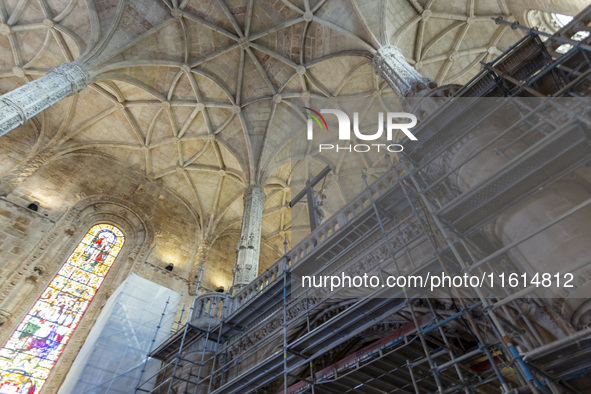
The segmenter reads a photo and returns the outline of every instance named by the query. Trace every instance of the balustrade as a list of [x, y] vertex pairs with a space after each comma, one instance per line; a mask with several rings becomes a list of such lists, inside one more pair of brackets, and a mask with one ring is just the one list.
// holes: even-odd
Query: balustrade
[[224, 293], [207, 293], [198, 297], [195, 301], [195, 305], [193, 313], [192, 324], [201, 328], [214, 328], [219, 322], [228, 317], [232, 309], [232, 297]]
[[[210, 327], [217, 325], [221, 319], [226, 318], [243, 305], [263, 292], [277, 280], [282, 280], [284, 269], [284, 257], [282, 257], [268, 268], [233, 297], [227, 294], [219, 293], [208, 293], [197, 298], [195, 308], [193, 323], [201, 327], [207, 328], [210, 324], [209, 319], [213, 319]], [[362, 193], [326, 220], [313, 232], [308, 235], [292, 249], [288, 253], [288, 267], [301, 261], [318, 247], [328, 240], [341, 229], [360, 215], [371, 203], [367, 193]], [[397, 179], [390, 173], [386, 173], [375, 181], [369, 188], [373, 198], [377, 199], [390, 189]]]

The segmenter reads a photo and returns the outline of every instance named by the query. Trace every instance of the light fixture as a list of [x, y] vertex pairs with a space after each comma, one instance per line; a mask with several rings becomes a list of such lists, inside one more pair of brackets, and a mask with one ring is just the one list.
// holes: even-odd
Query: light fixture
[[27, 206], [27, 208], [33, 211], [35, 211], [37, 212], [40, 205], [41, 204], [37, 201], [35, 201]]
[[164, 268], [168, 271], [173, 271], [174, 265], [175, 264], [170, 263]]
[[223, 286], [220, 286], [216, 288], [215, 292], [222, 293], [224, 293], [225, 289]]

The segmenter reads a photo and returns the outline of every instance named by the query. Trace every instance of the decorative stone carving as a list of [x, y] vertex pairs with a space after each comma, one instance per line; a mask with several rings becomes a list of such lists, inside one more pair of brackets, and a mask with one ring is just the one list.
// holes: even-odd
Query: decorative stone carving
[[588, 311], [580, 317], [577, 322], [576, 327], [577, 330], [583, 330], [588, 328], [591, 327], [591, 311]]
[[17, 127], [24, 124], [33, 117], [52, 105], [58, 102], [64, 98], [85, 88], [89, 82], [90, 78], [88, 71], [81, 65], [76, 63], [63, 63], [51, 70], [44, 76], [28, 83], [0, 97], [0, 137]]
[[30, 156], [25, 160], [0, 179], [0, 195], [6, 196], [27, 179], [46, 163], [56, 152], [52, 149], [45, 149], [40, 151], [39, 151]]
[[[583, 330], [591, 327], [591, 299], [586, 299], [580, 304], [572, 314], [564, 309], [569, 309], [567, 306], [568, 302], [563, 301], [562, 313], [561, 314], [565, 319], [569, 319], [573, 327], [577, 330]], [[575, 298], [572, 302], [578, 302]]]
[[416, 95], [421, 91], [436, 87], [436, 84], [430, 79], [423, 76], [419, 73], [408, 63], [400, 50], [393, 46], [388, 45], [380, 48], [376, 53], [373, 59], [374, 71], [386, 81], [400, 98]]
[[[7, 275], [6, 279], [0, 291], [0, 307], [9, 299], [12, 292], [30, 273], [36, 267], [42, 270], [42, 275], [46, 275], [48, 270], [42, 260], [44, 255], [56, 241], [58, 237], [62, 237], [64, 227], [75, 229], [82, 225], [82, 220], [89, 214], [90, 207], [98, 207], [97, 211], [101, 211], [100, 204], [106, 204], [105, 216], [115, 207], [120, 207], [123, 211], [128, 210], [132, 210], [137, 221], [134, 227], [143, 230], [140, 249], [135, 256], [130, 253], [135, 263], [130, 269], [137, 269], [144, 264], [154, 239], [154, 231], [152, 225], [140, 211], [134, 210], [124, 201], [113, 197], [101, 196], [94, 196], [81, 201], [74, 207], [69, 210], [50, 231], [27, 256], [22, 262], [16, 270]], [[19, 309], [10, 312], [19, 317], [25, 313], [25, 306], [21, 306]]]
[[9, 312], [2, 309], [0, 309], [0, 326], [6, 323], [10, 320], [11, 315]]
[[443, 105], [447, 102], [447, 99], [454, 96], [462, 87], [461, 85], [453, 84], [447, 84], [427, 90], [421, 92], [421, 96], [418, 100], [413, 100], [411, 113], [413, 113], [419, 120], [423, 120], [427, 118], [439, 109]]
[[193, 295], [197, 290], [197, 283], [199, 276], [199, 271], [204, 264], [206, 264], [208, 254], [211, 246], [210, 242], [204, 240], [199, 243], [196, 255], [191, 272], [189, 276], [188, 289], [189, 287], [189, 294]]
[[248, 186], [244, 194], [244, 211], [240, 238], [236, 249], [237, 255], [237, 260], [234, 272], [234, 277], [232, 293], [235, 294], [257, 277], [258, 273], [263, 207], [265, 196], [263, 188], [259, 186]]
[[[253, 330], [246, 329], [246, 334], [241, 336], [235, 341], [228, 346], [228, 356], [231, 361], [237, 355], [245, 351], [257, 343], [265, 340], [283, 328], [283, 308], [278, 308], [254, 321], [249, 327], [257, 327]], [[298, 299], [289, 304], [286, 315], [288, 321], [292, 320], [303, 313], [306, 309], [306, 304], [309, 307], [316, 303], [311, 299]], [[270, 349], [277, 349], [281, 346], [278, 342], [274, 342]], [[292, 338], [298, 335], [298, 332], [291, 332], [287, 335]]]
[[183, 13], [181, 9], [175, 8], [171, 10], [171, 16], [175, 18], [179, 18], [179, 19], [183, 17]]
[[[553, 13], [546, 12], [538, 10], [531, 10], [526, 14], [526, 19], [528, 23], [531, 27], [535, 28], [542, 32], [550, 34], [554, 34], [564, 26], [555, 18]], [[545, 37], [540, 37], [544, 42], [547, 38]]]
[[39, 279], [39, 275], [38, 275], [34, 273], [30, 275], [25, 279], [26, 284], [27, 283], [33, 284], [37, 283], [38, 279]]

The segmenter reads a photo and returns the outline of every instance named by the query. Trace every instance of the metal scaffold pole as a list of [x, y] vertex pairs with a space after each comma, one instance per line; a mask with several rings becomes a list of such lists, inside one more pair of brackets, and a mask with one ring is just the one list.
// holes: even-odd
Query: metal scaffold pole
[[531, 28], [521, 25], [517, 22], [511, 22], [503, 20], [503, 18], [499, 17], [491, 17], [490, 19], [494, 21], [497, 24], [501, 24], [509, 26], [513, 29], [519, 29], [527, 32], [531, 34], [535, 34], [543, 36], [547, 38], [561, 43], [575, 46], [580, 47], [588, 51], [591, 51], [591, 46], [585, 44], [574, 40], [561, 37], [541, 31], [535, 28]]
[[189, 327], [190, 321], [194, 313], [195, 304], [202, 277], [204, 270], [205, 262], [201, 266], [197, 284], [195, 289], [187, 323], [185, 325], [181, 341], [177, 355], [174, 364], [172, 373], [170, 377], [168, 388], [166, 393], [170, 394], [172, 389], [173, 384], [176, 377], [176, 372], [178, 367], [179, 361], [181, 358], [183, 349], [187, 335], [187, 332]]
[[203, 262], [200, 268], [200, 271], [196, 285], [191, 306], [189, 313], [189, 316], [188, 320], [189, 322], [192, 317], [194, 312], [195, 304], [200, 286], [202, 280], [202, 276], [204, 271], [205, 262]]
[[[424, 193], [415, 177], [403, 158], [400, 159], [402, 163], [408, 171], [407, 177], [410, 179], [424, 206], [424, 212], [428, 217], [429, 222], [433, 223], [438, 231], [433, 228], [434, 233], [439, 235], [442, 240], [452, 252], [464, 270], [468, 269], [466, 265], [455, 246], [451, 241], [444, 227], [433, 213], [434, 209]], [[477, 337], [482, 351], [486, 356], [490, 363], [505, 392], [509, 392], [510, 388], [497, 366], [489, 350], [485, 340], [480, 333], [478, 327], [470, 313], [467, 313], [466, 316], [472, 328], [473, 333]], [[495, 328], [501, 337], [500, 343], [505, 347], [508, 353], [514, 356], [513, 345], [504, 338], [508, 338], [499, 320], [495, 315], [493, 310], [488, 310], [487, 314], [491, 319]], [[531, 374], [527, 369], [523, 363], [517, 362], [517, 366], [522, 378], [534, 393], [539, 393], [538, 388], [532, 384]], [[410, 201], [406, 189], [407, 186], [399, 175], [393, 166], [393, 170], [405, 194]], [[476, 293], [485, 307], [490, 305], [488, 301], [477, 287], [475, 289]], [[466, 303], [463, 297], [456, 296], [463, 308], [466, 308]], [[445, 265], [438, 253], [436, 255], [444, 271], [446, 270]]]
[[[208, 327], [205, 339], [204, 338], [203, 345], [202, 356], [199, 365], [197, 380], [197, 384], [195, 386], [194, 393], [196, 393], [198, 389], [199, 384], [202, 381], [201, 376], [202, 371], [205, 358], [205, 354], [209, 337], [211, 326], [211, 316], [208, 323]], [[201, 266], [197, 286], [196, 287], [195, 294], [191, 311], [190, 316], [190, 320], [194, 315], [194, 311], [197, 294], [202, 279], [202, 275], [204, 270], [205, 262]], [[210, 309], [214, 307], [210, 303]], [[188, 321], [187, 326], [190, 325]]]
[[284, 261], [283, 284], [283, 380], [284, 394], [287, 394], [288, 381], [287, 380], [288, 376], [287, 365], [287, 305], [287, 275], [288, 271], [287, 252], [287, 238], [285, 235], [283, 244], [284, 246]]
[[158, 333], [162, 325], [163, 320], [166, 313], [166, 310], [170, 301], [170, 296], [166, 302], [155, 331], [154, 336], [151, 342], [144, 362], [138, 380], [138, 384], [135, 391], [137, 394], [137, 389], [141, 386], [143, 374], [145, 373], [147, 364], [149, 360], [149, 355], [153, 349], [157, 338]]
[[[406, 287], [403, 287], [403, 294], [417, 332], [420, 341], [431, 370], [433, 371], [433, 376], [436, 382], [439, 393], [444, 394], [443, 386], [430, 352], [429, 351], [426, 341], [412, 304], [412, 300], [408, 296]], [[395, 252], [389, 240], [377, 205], [371, 193], [365, 172], [361, 170], [362, 178], [365, 184], [367, 193], [375, 214], [388, 251], [394, 263], [395, 263], [398, 274], [401, 275], [401, 271], [395, 256]]]
[[[284, 255], [240, 292], [223, 300], [232, 300], [220, 317], [215, 294], [196, 298], [204, 268], [202, 264], [190, 312], [190, 322], [170, 340], [170, 351], [161, 357], [168, 363], [158, 374], [158, 392], [202, 392], [231, 393], [283, 389], [283, 394], [321, 391], [338, 392], [339, 388], [379, 387], [380, 392], [404, 391], [437, 393], [495, 391], [509, 394], [517, 390], [543, 394], [560, 392], [565, 379], [544, 374], [539, 362], [526, 358], [549, 341], [531, 310], [537, 308], [520, 299], [530, 295], [534, 287], [496, 290], [491, 287], [444, 285], [428, 294], [428, 285], [398, 285], [364, 294], [344, 285], [328, 292], [327, 285], [301, 284], [307, 299], [296, 298], [301, 280], [287, 283], [306, 261], [315, 264], [304, 272], [326, 278], [331, 274], [372, 273], [383, 281], [385, 277], [424, 277], [435, 272], [446, 277], [485, 273], [499, 276], [520, 266], [510, 251], [591, 205], [591, 199], [577, 202], [576, 206], [499, 243], [488, 231], [505, 212], [587, 162], [591, 151], [576, 154], [552, 175], [517, 195], [503, 171], [519, 160], [537, 159], [537, 152], [558, 137], [574, 135], [567, 143], [577, 144], [580, 133], [589, 141], [587, 110], [577, 107], [565, 109], [559, 103], [549, 104], [537, 97], [532, 102], [503, 104], [500, 99], [484, 104], [457, 105], [440, 109], [454, 111], [446, 118], [449, 124], [435, 121], [421, 131], [432, 140], [404, 152], [395, 164], [389, 159], [389, 171], [374, 181], [369, 173], [361, 172], [366, 189], [333, 215], [329, 216], [287, 254], [287, 237], [284, 237]], [[487, 89], [497, 89], [506, 96], [529, 93], [538, 87], [536, 78], [564, 60], [550, 60], [534, 78], [518, 79], [496, 62], [482, 71], [486, 77], [494, 74], [495, 80], [485, 79]], [[494, 112], [512, 111], [497, 133], [461, 153], [452, 150], [458, 144], [479, 136], [471, 134]], [[496, 152], [506, 164], [465, 185], [458, 182], [459, 172], [492, 151]], [[505, 206], [497, 202], [497, 193], [476, 193], [488, 183], [500, 189]], [[569, 326], [559, 322], [548, 331], [552, 335], [569, 334]], [[540, 53], [541, 41], [532, 35], [524, 42]], [[576, 270], [589, 264], [588, 258], [567, 267]], [[503, 175], [501, 187], [491, 182]], [[323, 288], [311, 297], [312, 287]], [[369, 343], [367, 351], [354, 348]], [[382, 376], [391, 376], [393, 381], [379, 380]], [[564, 67], [556, 72], [571, 72]], [[381, 373], [377, 379], [371, 372]]]
[[183, 305], [179, 318], [176, 324], [176, 330], [175, 328], [173, 332], [175, 332], [179, 331], [180, 328], [182, 323], [182, 318], [184, 317], [185, 309], [185, 305]]

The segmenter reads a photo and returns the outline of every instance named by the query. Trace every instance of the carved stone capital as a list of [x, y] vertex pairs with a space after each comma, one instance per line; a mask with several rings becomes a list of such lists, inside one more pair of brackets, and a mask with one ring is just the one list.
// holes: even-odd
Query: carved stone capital
[[375, 72], [381, 77], [386, 80], [399, 97], [407, 97], [418, 93], [424, 90], [436, 87], [436, 84], [430, 79], [423, 76], [419, 73], [408, 63], [400, 50], [396, 47], [388, 45], [378, 49], [373, 59], [373, 64]]
[[7, 195], [19, 185], [27, 179], [39, 169], [55, 154], [55, 150], [51, 148], [47, 148], [43, 150], [35, 152], [0, 179], [0, 195], [5, 196]]

